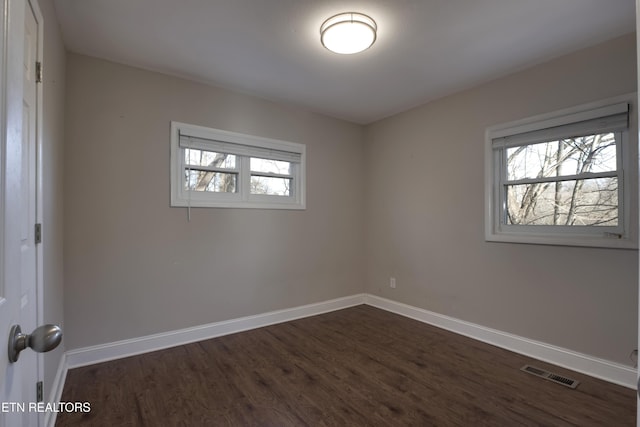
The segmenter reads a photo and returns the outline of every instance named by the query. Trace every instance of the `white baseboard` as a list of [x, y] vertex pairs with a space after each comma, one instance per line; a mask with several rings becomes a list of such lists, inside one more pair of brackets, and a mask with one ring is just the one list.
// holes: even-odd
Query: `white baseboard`
[[[48, 400], [45, 402], [60, 402], [66, 378], [68, 366], [65, 352], [60, 359], [57, 371], [52, 386], [51, 393]], [[46, 411], [44, 418], [44, 427], [54, 427], [56, 422], [57, 412], [53, 411]]]
[[99, 345], [68, 351], [66, 355], [67, 365], [69, 369], [122, 358], [222, 336], [315, 315], [363, 304], [365, 293], [317, 303], [219, 322], [173, 331]]
[[[514, 352], [630, 388], [636, 389], [636, 369], [620, 364], [479, 325], [369, 294], [358, 294], [352, 296], [281, 310], [189, 328], [68, 351], [66, 355], [66, 364], [63, 374], [69, 369], [122, 358], [222, 336], [346, 308], [362, 304], [366, 304], [410, 318]], [[59, 386], [61, 394], [64, 378], [63, 376]]]
[[588, 355], [493, 329], [387, 299], [366, 293], [364, 302], [369, 305], [410, 318], [514, 352], [575, 371], [632, 389], [636, 389], [637, 372], [634, 368]]

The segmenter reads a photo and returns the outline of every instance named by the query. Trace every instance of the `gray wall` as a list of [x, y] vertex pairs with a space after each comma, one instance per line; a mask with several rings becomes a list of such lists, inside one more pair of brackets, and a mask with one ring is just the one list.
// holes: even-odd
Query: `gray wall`
[[[637, 345], [637, 319], [638, 251], [495, 243], [484, 242], [484, 135], [485, 127], [634, 91], [636, 87], [635, 33], [552, 61], [431, 103], [374, 124], [366, 128], [366, 270], [367, 292], [475, 323], [629, 365], [629, 354]], [[397, 289], [389, 289], [389, 276], [397, 277]]]
[[[364, 290], [364, 209], [363, 130], [360, 126], [202, 84], [69, 53], [67, 57], [66, 143], [65, 150], [65, 320], [67, 349], [73, 349], [276, 310], [356, 294]], [[303, 211], [193, 208], [190, 223], [185, 208], [169, 208], [169, 133], [171, 120], [307, 144], [307, 209]]]
[[[63, 186], [64, 118], [65, 88], [65, 51], [54, 9], [53, 2], [40, 0], [39, 3], [44, 20], [44, 50], [42, 144], [43, 226], [43, 281], [44, 293], [43, 322], [63, 325], [63, 316]], [[54, 351], [44, 354], [44, 374], [45, 398], [50, 397], [51, 387], [67, 342], [65, 338], [60, 346]]]

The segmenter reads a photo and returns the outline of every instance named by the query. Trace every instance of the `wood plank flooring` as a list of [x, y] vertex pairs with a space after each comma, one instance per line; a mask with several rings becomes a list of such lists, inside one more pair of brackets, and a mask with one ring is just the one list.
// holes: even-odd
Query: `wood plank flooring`
[[[70, 370], [67, 377], [62, 401], [91, 402], [91, 413], [60, 413], [56, 426], [506, 426], [635, 426], [635, 391], [525, 357], [406, 318], [368, 306], [356, 307], [133, 357]], [[573, 390], [520, 371], [528, 363], [581, 381], [578, 388]]]

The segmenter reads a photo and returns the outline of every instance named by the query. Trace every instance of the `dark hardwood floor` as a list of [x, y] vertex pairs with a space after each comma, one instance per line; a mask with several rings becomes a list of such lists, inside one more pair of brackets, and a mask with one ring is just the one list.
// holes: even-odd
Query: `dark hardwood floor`
[[[365, 305], [120, 360], [70, 370], [68, 374], [62, 398], [66, 402], [91, 402], [91, 413], [59, 413], [56, 426], [424, 426], [635, 426], [635, 391], [541, 362]], [[579, 380], [581, 384], [574, 390], [519, 371], [524, 364], [530, 364]]]

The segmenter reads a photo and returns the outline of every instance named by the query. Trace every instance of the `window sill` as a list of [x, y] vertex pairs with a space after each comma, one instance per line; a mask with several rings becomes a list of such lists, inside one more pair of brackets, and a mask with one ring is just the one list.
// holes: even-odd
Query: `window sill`
[[199, 201], [190, 203], [185, 200], [178, 200], [172, 201], [171, 206], [172, 207], [210, 208], [230, 208], [253, 209], [269, 209], [292, 210], [306, 210], [306, 206], [304, 203], [286, 202], [272, 202], [232, 201]]
[[495, 242], [525, 244], [549, 245], [556, 246], [581, 247], [607, 248], [614, 249], [625, 249], [638, 250], [638, 245], [637, 241], [627, 238], [609, 238], [590, 235], [566, 235], [560, 236], [556, 234], [552, 235], [548, 234], [504, 233], [487, 233], [485, 236], [485, 241], [490, 242]]

